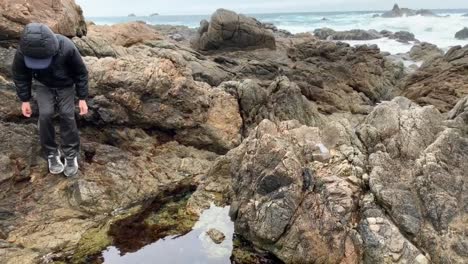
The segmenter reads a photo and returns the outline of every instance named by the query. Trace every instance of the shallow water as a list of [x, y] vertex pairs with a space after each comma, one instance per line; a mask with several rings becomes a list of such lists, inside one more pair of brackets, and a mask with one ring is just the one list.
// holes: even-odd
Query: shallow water
[[[154, 243], [150, 244], [135, 252], [125, 254], [121, 256], [120, 251], [114, 246], [108, 247], [102, 254], [105, 263], [110, 264], [152, 264], [156, 263], [165, 264], [184, 264], [188, 263], [201, 264], [226, 264], [231, 263], [230, 258], [233, 247], [233, 240], [234, 227], [233, 223], [229, 217], [229, 207], [219, 207], [212, 205], [210, 209], [204, 211], [193, 227], [192, 231], [182, 236], [169, 236]], [[205, 234], [210, 228], [215, 228], [224, 233], [226, 238], [221, 244], [217, 245]]]

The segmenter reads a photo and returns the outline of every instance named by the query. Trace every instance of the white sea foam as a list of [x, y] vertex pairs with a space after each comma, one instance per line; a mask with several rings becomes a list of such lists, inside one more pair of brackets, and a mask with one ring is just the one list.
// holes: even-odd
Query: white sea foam
[[[441, 17], [428, 17], [418, 16], [395, 18], [383, 18], [379, 17], [373, 18], [371, 14], [354, 14], [350, 13], [327, 16], [328, 21], [322, 21], [318, 15], [308, 16], [302, 15], [290, 18], [286, 16], [275, 18], [274, 22], [280, 28], [288, 30], [294, 33], [305, 32], [311, 32], [315, 29], [325, 27], [331, 28], [338, 31], [357, 29], [374, 29], [378, 31], [384, 30], [397, 31], [408, 31], [414, 34], [418, 40], [433, 43], [446, 51], [452, 46], [459, 45], [468, 45], [468, 40], [459, 40], [455, 39], [455, 33], [464, 27], [468, 26], [468, 17], [463, 17], [461, 13], [457, 14], [450, 14], [449, 17], [443, 17], [449, 14], [439, 14]], [[377, 44], [381, 50], [395, 54], [409, 51], [413, 44], [406, 44], [384, 38], [380, 39], [365, 41], [345, 41], [353, 45], [362, 44]]]
[[[265, 14], [251, 15], [263, 22], [274, 23], [278, 28], [287, 30], [293, 33], [308, 32], [312, 32], [318, 28], [328, 27], [338, 31], [354, 29], [367, 29], [398, 31], [408, 31], [414, 34], [418, 40], [433, 43], [445, 50], [456, 45], [468, 45], [468, 40], [459, 40], [455, 39], [455, 33], [464, 27], [468, 27], [468, 18], [461, 15], [467, 11], [458, 11], [460, 12], [443, 13], [439, 13], [440, 17], [428, 17], [418, 16], [395, 18], [391, 18], [371, 17], [377, 13], [367, 12], [327, 13]], [[194, 28], [199, 26], [199, 22], [203, 19], [209, 19], [210, 15], [201, 15], [197, 16], [167, 16], [145, 17], [118, 17], [88, 18], [98, 24], [111, 24], [137, 20], [145, 21], [150, 24], [160, 24], [183, 25]], [[409, 51], [413, 44], [404, 44], [391, 39], [382, 38], [382, 39], [366, 41], [346, 41], [352, 45], [365, 44], [377, 44], [381, 50], [395, 54]], [[321, 20], [325, 17], [328, 20]], [[450, 17], [442, 17], [448, 15]]]

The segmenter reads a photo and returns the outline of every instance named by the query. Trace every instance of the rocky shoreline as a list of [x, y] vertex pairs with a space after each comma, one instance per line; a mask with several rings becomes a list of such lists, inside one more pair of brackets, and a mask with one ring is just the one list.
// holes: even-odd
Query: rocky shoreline
[[[218, 10], [209, 21], [202, 21], [199, 31], [177, 26], [153, 26], [137, 22], [107, 26], [85, 23], [81, 9], [71, 1], [61, 1], [63, 8], [55, 15], [67, 17], [55, 30], [72, 38], [82, 54], [90, 72], [90, 115], [79, 120], [82, 136], [81, 172], [78, 178], [65, 179], [48, 174], [45, 162], [40, 158], [36, 129], [37, 108], [32, 121], [21, 118], [10, 69], [20, 28], [34, 18], [54, 26], [53, 7], [41, 0], [42, 13], [30, 6], [16, 6], [10, 16], [0, 13], [0, 143], [0, 258], [7, 263], [88, 263], [106, 247], [122, 238], [121, 227], [136, 223], [152, 209], [147, 201], [162, 201], [170, 196], [196, 191], [176, 210], [188, 219], [185, 226], [175, 226], [170, 221], [162, 234], [189, 229], [198, 215], [212, 203], [231, 206], [230, 215], [238, 238], [232, 259], [236, 263], [267, 263], [268, 256], [285, 263], [465, 263], [468, 259], [467, 221], [468, 206], [468, 47], [454, 47], [445, 53], [430, 43], [419, 43], [405, 56], [423, 64], [411, 70], [375, 46], [353, 46], [309, 33], [291, 34], [227, 10]], [[156, 225], [143, 230], [157, 230]]]

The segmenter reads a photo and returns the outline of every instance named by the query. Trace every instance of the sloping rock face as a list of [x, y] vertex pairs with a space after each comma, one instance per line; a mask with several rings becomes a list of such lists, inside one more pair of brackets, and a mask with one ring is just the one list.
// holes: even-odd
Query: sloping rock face
[[216, 50], [226, 48], [275, 48], [275, 39], [273, 33], [265, 28], [261, 23], [254, 19], [243, 15], [239, 15], [231, 11], [223, 9], [218, 9], [212, 16], [210, 22], [202, 21], [199, 31], [199, 36], [193, 40], [192, 45], [195, 49], [207, 51], [208, 50]]
[[340, 111], [349, 111], [353, 113], [369, 113], [372, 105], [377, 102], [391, 98], [397, 92], [394, 88], [403, 75], [403, 68], [397, 66], [384, 58], [377, 46], [365, 46], [351, 47], [347, 44], [318, 41], [302, 41], [292, 46], [288, 51], [288, 55], [294, 63], [294, 67], [285, 74], [299, 85], [303, 94], [310, 100], [317, 102], [321, 111], [328, 113]]
[[412, 48], [409, 53], [410, 58], [416, 61], [426, 61], [434, 57], [443, 56], [444, 52], [435, 45], [430, 43], [425, 42], [412, 46]]
[[129, 22], [127, 23], [117, 24], [109, 26], [105, 25], [100, 25], [88, 24], [88, 35], [80, 38], [76, 37], [72, 39], [75, 44], [83, 56], [89, 56], [101, 58], [102, 57], [116, 57], [125, 55], [126, 51], [121, 47], [129, 47], [142, 44], [153, 41], [159, 40], [163, 39], [157, 30], [143, 22]]
[[0, 44], [3, 46], [8, 46], [16, 43], [19, 38], [24, 26], [29, 23], [34, 22], [46, 23], [54, 32], [62, 34], [69, 37], [79, 36], [80, 37], [86, 35], [87, 29], [81, 8], [72, 0], [51, 1], [37, 0], [33, 2], [24, 0], [0, 0]]
[[443, 112], [447, 112], [451, 110], [459, 100], [468, 94], [468, 70], [467, 66], [468, 58], [468, 46], [463, 47], [457, 46], [449, 50], [444, 56], [437, 57], [424, 64], [414, 73], [408, 77], [403, 89], [403, 94], [407, 97], [422, 105], [433, 105]]
[[204, 197], [219, 197], [218, 191], [231, 201], [231, 216], [235, 222], [236, 232], [254, 243], [256, 247], [271, 252], [286, 263], [430, 263], [464, 263], [466, 259], [466, 208], [467, 192], [466, 177], [468, 156], [467, 99], [461, 100], [448, 119], [433, 106], [421, 107], [405, 98], [399, 97], [391, 101], [382, 103], [354, 129], [354, 125], [334, 116], [324, 117], [328, 121], [318, 127], [303, 126], [297, 121], [287, 121], [279, 123], [264, 120], [249, 135], [240, 146], [217, 160], [211, 171], [212, 177], [195, 195], [192, 201], [193, 206]]
[[468, 28], [466, 27], [456, 33], [455, 36], [455, 38], [462, 40], [468, 39]]

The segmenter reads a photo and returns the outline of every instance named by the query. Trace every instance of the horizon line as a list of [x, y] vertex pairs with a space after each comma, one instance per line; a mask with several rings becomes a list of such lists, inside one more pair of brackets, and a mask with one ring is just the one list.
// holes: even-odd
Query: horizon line
[[[295, 11], [277, 12], [236, 12], [240, 14], [253, 15], [257, 15], [280, 14], [298, 14], [315, 13], [319, 14], [334, 13], [344, 13], [363, 12], [367, 12], [371, 13], [373, 12], [378, 13], [376, 12], [382, 13], [390, 10], [351, 10], [347, 11], [341, 10], [343, 11], [303, 11], [299, 12]], [[85, 18], [95, 18], [104, 17], [108, 18], [115, 17], [132, 17], [128, 15], [131, 14], [135, 14], [137, 18], [140, 17], [151, 17], [151, 14], [143, 15], [138, 15], [135, 13], [131, 13], [124, 15], [120, 15], [104, 16], [100, 15], [96, 16], [85, 16]], [[208, 16], [214, 13], [213, 11], [211, 14], [192, 14], [188, 13], [182, 14], [184, 13], [178, 14], [159, 14], [153, 17], [166, 16]], [[418, 10], [442, 11], [468, 11], [468, 7], [464, 8], [450, 8], [428, 9], [415, 9]], [[221, 7], [217, 9], [227, 9]]]

